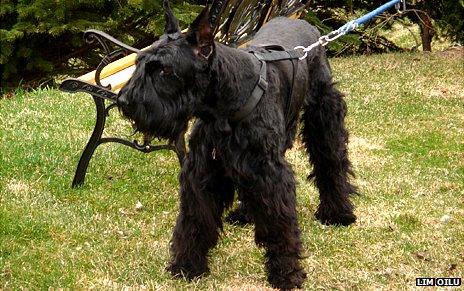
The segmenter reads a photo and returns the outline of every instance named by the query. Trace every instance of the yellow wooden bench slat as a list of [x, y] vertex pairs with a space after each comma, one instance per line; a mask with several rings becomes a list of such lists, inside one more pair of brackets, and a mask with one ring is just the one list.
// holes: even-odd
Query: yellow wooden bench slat
[[[100, 74], [100, 78], [101, 80], [109, 76], [130, 66], [134, 65], [135, 61], [136, 55], [137, 54], [133, 53], [129, 55], [128, 55], [109, 64], [103, 68]], [[90, 72], [79, 77], [78, 79], [84, 81], [95, 84], [95, 74], [96, 70]]]
[[101, 80], [102, 85], [105, 86], [109, 84], [111, 85], [111, 91], [117, 93], [122, 86], [127, 82], [132, 75], [135, 69], [135, 65], [132, 65], [113, 74]]
[[[133, 53], [128, 55], [109, 64], [103, 68], [100, 74], [100, 81], [107, 77], [110, 76], [135, 64], [136, 54], [137, 53]], [[95, 76], [96, 70], [95, 70], [78, 77], [79, 81], [80, 80], [95, 84]], [[150, 46], [141, 49], [146, 51]], [[126, 81], [129, 79], [128, 77]]]

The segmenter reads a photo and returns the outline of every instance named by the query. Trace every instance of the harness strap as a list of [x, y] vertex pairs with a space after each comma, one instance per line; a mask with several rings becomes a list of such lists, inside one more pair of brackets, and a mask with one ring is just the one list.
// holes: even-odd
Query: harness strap
[[230, 120], [236, 122], [241, 120], [250, 114], [256, 106], [267, 89], [268, 85], [267, 78], [267, 69], [266, 62], [290, 60], [292, 64], [292, 82], [289, 95], [286, 99], [285, 110], [284, 114], [287, 122], [291, 122], [289, 117], [293, 96], [293, 88], [295, 84], [295, 78], [298, 68], [298, 59], [300, 58], [301, 54], [295, 50], [287, 51], [282, 47], [277, 45], [267, 45], [267, 46], [260, 47], [266, 50], [265, 52], [252, 50], [248, 51], [251, 53], [260, 61], [261, 65], [258, 82], [255, 86], [250, 96], [242, 107], [236, 112], [232, 116]]
[[289, 97], [288, 97], [286, 105], [286, 112], [285, 116], [287, 120], [287, 122], [290, 122], [290, 117], [291, 107], [290, 109], [293, 100], [295, 81], [295, 77], [297, 73], [298, 69], [298, 59], [292, 59], [290, 60], [292, 63], [292, 71], [293, 69], [292, 78], [292, 83], [291, 85]]
[[286, 51], [284, 47], [277, 45], [266, 45], [259, 47], [259, 50], [254, 49], [248, 50], [261, 62], [261, 67], [259, 71], [259, 78], [250, 96], [242, 107], [231, 116], [230, 120], [236, 122], [241, 120], [249, 115], [258, 104], [262, 97], [268, 86], [267, 77], [267, 69], [266, 62], [272, 62], [289, 60], [292, 64], [292, 82], [289, 95], [285, 103], [285, 118], [289, 123], [290, 108], [293, 98], [293, 88], [295, 85], [295, 79], [298, 69], [298, 60], [302, 55], [296, 50]]
[[264, 48], [273, 50], [268, 53], [262, 54], [258, 52], [254, 52], [255, 56], [256, 56], [262, 60], [271, 62], [274, 61], [280, 61], [287, 60], [291, 61], [292, 65], [292, 81], [289, 94], [285, 101], [285, 112], [284, 112], [287, 122], [290, 122], [290, 116], [291, 106], [293, 99], [293, 95], [295, 83], [295, 77], [297, 73], [298, 67], [298, 60], [301, 55], [300, 53], [294, 50], [292, 51], [286, 51], [283, 47], [277, 46], [265, 46]]
[[260, 100], [262, 96], [267, 89], [268, 85], [267, 78], [267, 67], [266, 62], [261, 59], [255, 55], [260, 61], [261, 65], [259, 74], [259, 78], [250, 96], [245, 103], [240, 109], [240, 110], [234, 113], [231, 118], [231, 121], [240, 121], [251, 113], [256, 106]]
[[[292, 51], [280, 50], [279, 50], [272, 50], [271, 52], [267, 53], [263, 53], [252, 51], [253, 54], [261, 60], [268, 61], [294, 60], [297, 59], [302, 55], [297, 51], [293, 50]], [[265, 47], [266, 49], [270, 47]]]

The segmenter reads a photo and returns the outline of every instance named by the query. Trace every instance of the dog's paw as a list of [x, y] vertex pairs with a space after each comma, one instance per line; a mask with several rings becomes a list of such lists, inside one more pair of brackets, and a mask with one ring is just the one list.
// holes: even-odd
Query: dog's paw
[[166, 269], [173, 277], [178, 278], [184, 278], [190, 281], [191, 280], [205, 276], [209, 273], [209, 270], [207, 266], [192, 266], [182, 265], [174, 263], [171, 263]]
[[242, 206], [240, 206], [229, 212], [230, 213], [226, 216], [225, 221], [231, 224], [240, 225], [252, 224], [253, 222], [250, 216], [246, 213], [246, 209]]
[[322, 208], [320, 208], [316, 211], [315, 215], [316, 219], [320, 221], [322, 224], [329, 225], [338, 225], [347, 226], [355, 222], [356, 220], [356, 216], [353, 212], [347, 211], [349, 212], [344, 212], [326, 211]]
[[306, 272], [302, 269], [298, 269], [288, 274], [283, 275], [281, 274], [270, 274], [268, 278], [269, 281], [273, 288], [276, 288], [280, 290], [291, 290], [297, 288], [301, 289], [304, 282], [307, 276]]

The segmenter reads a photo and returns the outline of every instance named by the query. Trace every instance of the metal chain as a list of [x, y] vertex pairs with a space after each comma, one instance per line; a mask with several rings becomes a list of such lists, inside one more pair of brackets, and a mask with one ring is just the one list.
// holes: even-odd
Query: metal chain
[[328, 43], [333, 41], [353, 30], [357, 28], [361, 24], [374, 17], [387, 9], [393, 5], [399, 10], [400, 1], [403, 5], [402, 9], [406, 9], [405, 0], [392, 0], [366, 15], [355, 20], [349, 22], [337, 29], [327, 34], [320, 37], [318, 41], [306, 47], [300, 45], [295, 47], [294, 50], [298, 50], [300, 49], [304, 52], [303, 56], [298, 59], [302, 60], [305, 59], [310, 51], [319, 46], [326, 46]]

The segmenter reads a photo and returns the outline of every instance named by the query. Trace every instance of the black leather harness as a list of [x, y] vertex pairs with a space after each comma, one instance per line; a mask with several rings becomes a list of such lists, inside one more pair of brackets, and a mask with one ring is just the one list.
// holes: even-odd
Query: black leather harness
[[237, 122], [242, 120], [252, 112], [257, 105], [268, 88], [267, 73], [267, 62], [271, 62], [288, 60], [291, 61], [293, 70], [292, 75], [292, 83], [289, 95], [285, 102], [286, 106], [285, 111], [285, 117], [288, 118], [293, 97], [293, 89], [298, 67], [298, 60], [301, 56], [301, 54], [294, 50], [287, 51], [284, 47], [277, 45], [267, 45], [265, 46], [253, 47], [247, 51], [251, 53], [260, 61], [261, 65], [259, 72], [259, 78], [250, 96], [242, 107], [231, 116], [231, 121]]

